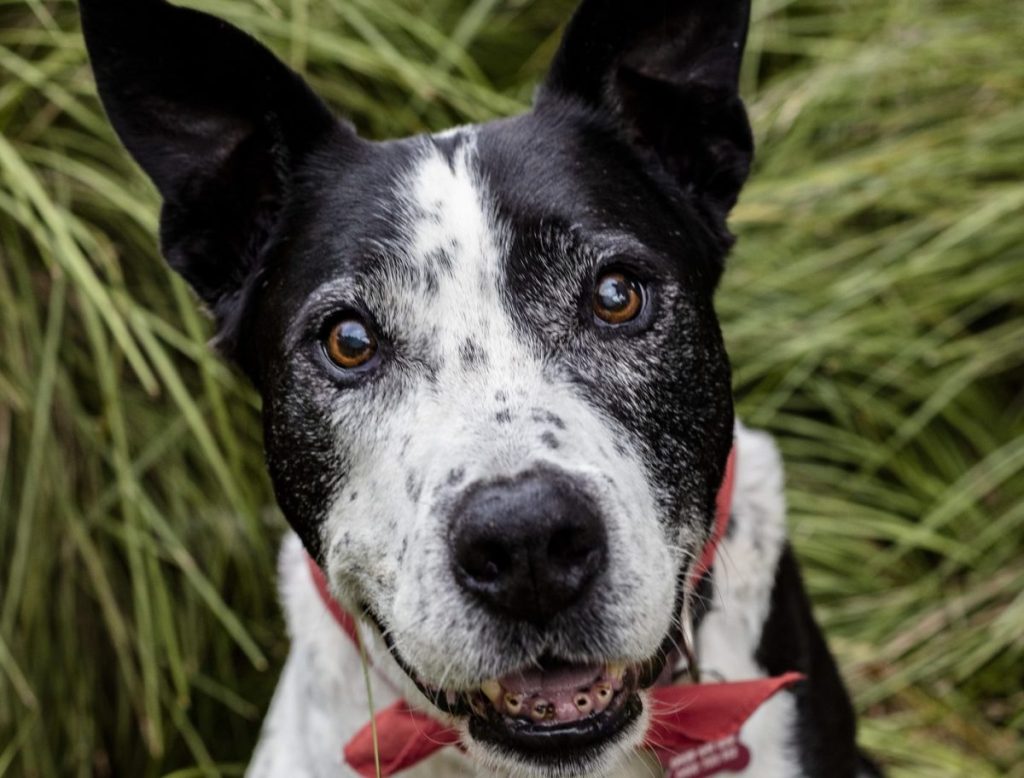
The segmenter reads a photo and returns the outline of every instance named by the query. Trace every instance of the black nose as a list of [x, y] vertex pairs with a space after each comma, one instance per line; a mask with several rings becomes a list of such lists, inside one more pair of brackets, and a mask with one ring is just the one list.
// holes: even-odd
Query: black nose
[[580, 600], [605, 564], [607, 553], [605, 528], [592, 502], [565, 477], [546, 471], [476, 488], [460, 505], [453, 518], [450, 538], [457, 580], [465, 590], [473, 594], [494, 611], [534, 623], [544, 622]]

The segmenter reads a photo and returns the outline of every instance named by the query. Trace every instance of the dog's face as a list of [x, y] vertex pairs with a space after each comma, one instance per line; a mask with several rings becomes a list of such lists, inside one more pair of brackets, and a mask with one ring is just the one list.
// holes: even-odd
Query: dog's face
[[750, 134], [735, 88], [748, 11], [744, 2], [636, 3], [587, 1], [576, 15], [533, 111], [518, 118], [398, 141], [368, 143], [334, 120], [305, 86], [258, 45], [212, 18], [150, 0], [126, 4], [83, 1], [85, 28], [104, 101], [118, 132], [166, 197], [162, 233], [165, 254], [212, 308], [221, 326], [220, 345], [245, 369], [263, 394], [267, 458], [280, 505], [344, 603], [376, 624], [403, 670], [431, 702], [466, 723], [469, 749], [497, 769], [566, 775], [606, 769], [643, 736], [643, 689], [654, 681], [676, 639], [687, 575], [706, 537], [732, 434], [729, 370], [711, 300], [730, 241], [723, 222], [750, 164]]

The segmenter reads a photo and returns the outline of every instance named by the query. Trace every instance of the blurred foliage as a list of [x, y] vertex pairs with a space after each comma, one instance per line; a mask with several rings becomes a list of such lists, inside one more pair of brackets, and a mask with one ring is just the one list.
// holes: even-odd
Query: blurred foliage
[[[787, 462], [793, 535], [813, 598], [863, 716], [861, 740], [898, 776], [1024, 776], [1024, 32], [1015, 4], [996, 0], [757, 0], [743, 83], [759, 140], [759, 166], [732, 220], [740, 239], [719, 297], [743, 416], [777, 435]], [[78, 32], [75, 5], [67, 0], [0, 0], [0, 776], [237, 775], [243, 768], [287, 647], [272, 585], [275, 544], [282, 530], [263, 470], [256, 398], [204, 346], [210, 330], [184, 286], [162, 263], [155, 248], [158, 199], [117, 144], [100, 110]], [[392, 136], [521, 111], [552, 53], [573, 0], [206, 0], [192, 4], [222, 15], [266, 41], [369, 137]]]

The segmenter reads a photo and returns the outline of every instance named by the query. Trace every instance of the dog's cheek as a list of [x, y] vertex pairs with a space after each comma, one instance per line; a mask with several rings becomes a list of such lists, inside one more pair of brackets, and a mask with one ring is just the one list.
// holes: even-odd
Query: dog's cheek
[[347, 479], [351, 467], [350, 456], [340, 447], [320, 404], [313, 395], [290, 382], [264, 398], [264, 433], [267, 463], [277, 501], [287, 521], [299, 536], [308, 552], [321, 564], [324, 560], [324, 542], [322, 527], [334, 496]]
[[659, 315], [650, 331], [634, 339], [615, 341], [598, 352], [602, 357], [581, 365], [581, 371], [602, 408], [622, 426], [628, 440], [615, 443], [621, 448], [627, 443], [636, 452], [649, 476], [670, 543], [678, 543], [678, 533], [711, 521], [709, 512], [731, 440], [733, 421], [728, 363], [710, 302], [701, 300], [693, 291], [666, 289], [661, 298]]

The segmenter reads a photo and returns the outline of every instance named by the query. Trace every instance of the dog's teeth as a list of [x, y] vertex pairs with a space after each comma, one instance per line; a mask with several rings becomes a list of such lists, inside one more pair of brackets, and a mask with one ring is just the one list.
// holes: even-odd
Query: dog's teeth
[[486, 697], [493, 703], [496, 704], [500, 698], [502, 693], [502, 688], [499, 682], [495, 679], [489, 679], [481, 684], [481, 690]]
[[607, 665], [606, 672], [607, 676], [613, 680], [617, 681], [621, 681], [624, 676], [626, 669], [626, 665], [623, 663], [615, 663]]
[[505, 707], [508, 714], [513, 716], [517, 715], [522, 711], [523, 705], [523, 701], [521, 696], [513, 694], [506, 694], [504, 698]]
[[532, 704], [530, 712], [530, 717], [533, 721], [538, 722], [554, 717], [554, 706], [550, 703], [544, 700], [537, 700]]
[[580, 693], [575, 696], [574, 703], [577, 709], [583, 714], [588, 714], [593, 711], [594, 706], [592, 698], [588, 694]]
[[486, 709], [482, 699], [477, 695], [471, 695], [469, 698], [469, 703], [470, 707], [475, 714], [482, 717], [486, 717]]

